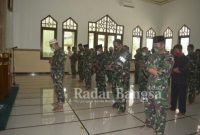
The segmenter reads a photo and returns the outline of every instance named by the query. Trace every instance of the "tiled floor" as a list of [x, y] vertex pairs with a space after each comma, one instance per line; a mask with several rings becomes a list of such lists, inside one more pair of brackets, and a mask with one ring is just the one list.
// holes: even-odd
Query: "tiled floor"
[[[20, 89], [7, 125], [7, 129], [5, 131], [1, 131], [0, 135], [83, 135], [87, 134], [124, 135], [155, 135], [153, 129], [148, 129], [144, 127], [144, 122], [145, 120], [143, 103], [135, 100], [135, 102], [131, 97], [127, 104], [127, 111], [124, 113], [119, 113], [111, 107], [112, 103], [112, 99], [104, 100], [83, 100], [75, 98], [75, 88], [80, 88], [84, 89], [84, 84], [77, 81], [77, 79], [71, 79], [72, 76], [66, 75], [64, 83], [66, 93], [67, 101], [64, 106], [64, 112], [58, 112], [56, 113], [52, 112], [52, 108], [51, 104], [54, 98], [53, 93], [52, 81], [49, 75], [44, 75], [40, 76], [17, 76], [16, 80], [20, 87]], [[166, 128], [165, 135], [195, 135], [200, 134], [200, 97], [197, 97], [195, 103], [191, 105], [187, 105], [187, 111], [186, 116], [182, 117], [178, 117], [174, 112], [168, 111]], [[133, 85], [133, 78], [131, 78], [131, 82]], [[95, 87], [95, 83], [93, 80], [93, 87]], [[110, 86], [108, 86], [108, 91], [110, 91]]]

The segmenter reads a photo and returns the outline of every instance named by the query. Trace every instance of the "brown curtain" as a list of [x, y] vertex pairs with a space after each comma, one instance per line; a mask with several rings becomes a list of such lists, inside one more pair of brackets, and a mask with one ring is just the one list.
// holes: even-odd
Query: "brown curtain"
[[8, 0], [0, 0], [0, 50], [6, 49], [5, 48], [6, 44], [5, 46], [5, 42], [6, 36], [5, 38], [6, 30], [6, 18], [7, 4], [6, 5], [7, 1]]

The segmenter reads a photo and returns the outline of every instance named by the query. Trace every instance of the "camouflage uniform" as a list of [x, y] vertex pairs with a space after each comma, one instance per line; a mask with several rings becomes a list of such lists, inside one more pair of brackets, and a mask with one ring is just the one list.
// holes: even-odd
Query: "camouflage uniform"
[[82, 82], [84, 79], [84, 51], [82, 50], [81, 49], [78, 53], [78, 68], [79, 78]]
[[139, 72], [139, 61], [140, 61], [142, 56], [141, 49], [138, 49], [136, 55], [134, 56], [135, 58], [135, 84], [138, 84]]
[[86, 87], [86, 89], [90, 89], [91, 87], [91, 82], [92, 70], [93, 63], [93, 59], [92, 55], [93, 57], [91, 50], [85, 50], [84, 55], [84, 76]]
[[76, 64], [78, 57], [76, 52], [74, 52], [70, 57], [71, 62], [71, 66], [72, 76], [74, 79], [76, 76]]
[[[107, 63], [110, 64], [112, 63], [113, 57], [113, 55], [114, 57], [113, 52], [107, 52], [106, 55]], [[112, 81], [112, 71], [108, 69], [107, 68], [106, 73], [108, 79], [108, 83], [111, 83]]]
[[[125, 98], [121, 98], [118, 92], [118, 90], [119, 90], [123, 91], [120, 93], [125, 93], [128, 89], [129, 88], [130, 70], [130, 54], [127, 49], [123, 48], [122, 49], [116, 52], [115, 53], [112, 66], [112, 89], [113, 97], [117, 106], [112, 106], [118, 108], [118, 111], [124, 112], [126, 108], [126, 102]], [[125, 56], [125, 60], [124, 57], [121, 62], [121, 56]]]
[[139, 73], [138, 78], [139, 90], [140, 92], [145, 91], [146, 91], [146, 88], [148, 76], [145, 71], [144, 67], [145, 63], [146, 62], [149, 55], [149, 54], [144, 55], [146, 56], [142, 55], [140, 62]]
[[55, 50], [54, 55], [52, 57], [50, 62], [51, 66], [51, 76], [53, 80], [55, 93], [56, 93], [57, 101], [60, 102], [64, 103], [65, 99], [63, 87], [64, 71], [64, 66], [65, 54], [62, 48], [58, 48], [60, 49]]
[[102, 52], [101, 54], [97, 55], [96, 60], [96, 79], [98, 94], [101, 95], [102, 95], [103, 92], [106, 92], [106, 77], [105, 79], [106, 70], [105, 72], [106, 58], [105, 53]]
[[196, 68], [197, 68], [195, 54], [194, 52], [190, 53], [189, 53], [187, 57], [188, 57], [189, 61], [189, 68], [188, 83], [188, 93], [189, 91], [188, 99], [190, 103], [193, 103], [195, 98], [196, 93], [195, 93], [197, 90], [197, 75], [196, 77], [197, 73]]
[[196, 66], [197, 74], [197, 92], [199, 95], [200, 91], [200, 55], [198, 55], [196, 56], [197, 68]]
[[145, 64], [146, 68], [145, 66], [146, 71], [151, 68], [156, 68], [158, 71], [158, 76], [154, 76], [150, 74], [149, 74], [147, 86], [147, 91], [149, 95], [150, 91], [154, 96], [153, 98], [149, 96], [145, 102], [145, 106], [146, 124], [147, 126], [152, 127], [157, 131], [155, 132], [164, 133], [166, 120], [166, 110], [168, 106], [168, 93], [169, 85], [168, 80], [170, 76], [172, 67], [173, 67], [174, 60], [172, 56], [166, 52], [167, 53], [162, 54], [156, 53], [151, 54]]

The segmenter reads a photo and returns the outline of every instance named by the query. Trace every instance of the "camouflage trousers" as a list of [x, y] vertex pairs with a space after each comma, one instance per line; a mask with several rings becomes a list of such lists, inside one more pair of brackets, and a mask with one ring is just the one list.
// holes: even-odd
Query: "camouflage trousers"
[[78, 70], [79, 78], [82, 82], [84, 79], [84, 69], [83, 71], [84, 67], [83, 69], [83, 63], [79, 62], [78, 65]]
[[118, 75], [115, 74], [112, 79], [112, 92], [114, 101], [120, 104], [124, 104], [126, 103], [125, 96], [123, 99], [120, 95], [120, 93], [126, 94], [124, 93], [128, 90], [127, 88], [129, 84], [129, 82], [125, 82], [123, 77], [122, 74], [119, 73]]
[[98, 94], [98, 95], [102, 95], [104, 91], [105, 93], [106, 91], [106, 85], [105, 72], [103, 71], [97, 71], [96, 74], [96, 83]]
[[65, 102], [65, 98], [63, 86], [64, 72], [65, 71], [53, 71], [52, 70], [51, 75], [53, 81], [55, 94], [56, 94], [57, 101], [60, 102], [64, 103]]
[[84, 76], [86, 88], [91, 88], [91, 82], [92, 70], [90, 66], [85, 66], [84, 72]]
[[168, 105], [167, 98], [168, 94], [167, 96], [167, 90], [164, 90], [160, 91], [160, 97], [148, 98], [148, 100], [144, 102], [145, 108], [146, 124], [149, 127], [151, 127], [155, 129], [157, 131], [155, 132], [164, 133], [166, 121], [166, 113]]
[[73, 78], [74, 77], [76, 76], [76, 63], [71, 63], [71, 69]]
[[108, 79], [108, 82], [111, 83], [112, 81], [112, 71], [110, 70], [106, 70], [106, 74]]
[[198, 82], [196, 74], [192, 73], [190, 73], [188, 80], [188, 91], [189, 95], [188, 93], [188, 99], [189, 103], [193, 103], [195, 99], [196, 95], [197, 92], [198, 94]]
[[135, 76], [135, 84], [139, 83], [138, 82], [139, 74], [139, 67], [137, 65], [135, 68], [134, 78]]
[[147, 78], [144, 74], [142, 70], [140, 70], [138, 80], [139, 90], [140, 92], [145, 91], [146, 91], [147, 82]]

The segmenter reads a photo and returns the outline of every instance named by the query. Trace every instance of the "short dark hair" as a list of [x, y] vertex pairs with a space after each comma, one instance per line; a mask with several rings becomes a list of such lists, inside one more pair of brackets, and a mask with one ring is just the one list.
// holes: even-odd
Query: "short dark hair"
[[80, 42], [78, 45], [79, 47], [82, 46], [83, 46]]
[[165, 43], [165, 37], [163, 36], [157, 36], [153, 37], [153, 43]]
[[182, 49], [182, 45], [178, 44], [176, 44], [173, 49], [183, 50]]
[[193, 44], [189, 44], [188, 47], [192, 49], [193, 51], [194, 49], [194, 45]]
[[113, 42], [113, 43], [116, 42], [119, 44], [123, 45], [122, 40], [118, 39], [115, 39]]
[[196, 52], [200, 52], [200, 49], [196, 49], [195, 53]]

